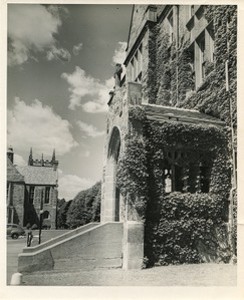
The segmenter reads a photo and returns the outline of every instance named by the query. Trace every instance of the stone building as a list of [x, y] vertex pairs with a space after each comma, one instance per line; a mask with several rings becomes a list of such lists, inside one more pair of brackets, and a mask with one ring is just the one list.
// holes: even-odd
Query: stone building
[[[107, 130], [102, 188], [101, 222], [124, 222], [123, 243], [123, 263], [125, 268], [139, 268], [145, 255], [152, 263], [163, 261], [168, 254], [162, 208], [168, 200], [170, 205], [177, 200], [182, 203], [201, 203], [214, 200], [221, 208], [217, 216], [219, 221], [208, 230], [220, 240], [219, 224], [229, 225], [228, 233], [233, 237], [236, 232], [234, 226], [235, 220], [236, 178], [236, 38], [237, 6], [184, 5], [134, 5], [132, 14], [125, 62], [126, 76], [121, 78], [121, 68], [117, 65], [115, 75], [115, 86], [108, 103]], [[193, 252], [192, 243], [205, 261], [219, 259], [227, 253], [229, 243], [227, 237], [223, 243], [225, 247], [216, 246], [213, 251], [207, 246], [213, 242], [206, 239], [202, 241], [193, 240], [188, 243], [171, 246], [183, 255], [183, 249], [187, 255]], [[180, 217], [174, 214], [176, 224], [180, 224]], [[154, 231], [160, 227], [161, 233]], [[159, 249], [152, 255], [153, 249]]]
[[31, 149], [27, 166], [18, 166], [14, 165], [14, 156], [13, 149], [9, 147], [7, 154], [7, 222], [16, 223], [25, 226], [29, 223], [33, 226], [35, 224], [39, 226], [40, 219], [40, 215], [42, 212], [43, 227], [55, 229], [56, 227], [56, 208], [58, 192], [57, 190], [58, 186], [57, 170], [58, 162], [55, 157], [55, 150], [53, 153], [52, 159], [49, 161], [42, 158], [34, 160], [32, 156], [32, 149]]

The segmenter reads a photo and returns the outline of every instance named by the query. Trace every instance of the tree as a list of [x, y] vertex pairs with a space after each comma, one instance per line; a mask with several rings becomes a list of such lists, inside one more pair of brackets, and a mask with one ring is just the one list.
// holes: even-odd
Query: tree
[[68, 210], [67, 215], [67, 225], [71, 228], [76, 228], [76, 227], [84, 225], [90, 222], [97, 221], [95, 222], [100, 221], [100, 213], [101, 191], [101, 182], [99, 182], [95, 184], [95, 185], [88, 189], [84, 191], [79, 192], [74, 199], [71, 204]]
[[67, 224], [66, 223], [67, 216], [67, 212], [71, 204], [72, 200], [71, 200], [67, 202], [63, 199], [59, 200], [58, 199], [57, 208], [57, 228], [68, 228]]

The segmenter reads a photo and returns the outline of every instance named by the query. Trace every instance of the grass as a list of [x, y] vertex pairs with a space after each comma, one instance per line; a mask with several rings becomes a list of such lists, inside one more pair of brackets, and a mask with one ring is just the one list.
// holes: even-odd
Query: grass
[[23, 285], [46, 286], [235, 286], [237, 279], [237, 266], [230, 264], [192, 264], [190, 265], [166, 266], [140, 270], [107, 269], [99, 269], [87, 271], [76, 271], [70, 272], [64, 270], [64, 272], [38, 272], [26, 275], [23, 276]]

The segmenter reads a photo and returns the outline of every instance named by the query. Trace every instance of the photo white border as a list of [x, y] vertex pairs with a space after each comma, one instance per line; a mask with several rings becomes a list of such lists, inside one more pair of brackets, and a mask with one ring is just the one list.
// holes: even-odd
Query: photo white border
[[[142, 300], [147, 299], [217, 299], [244, 299], [244, 268], [243, 259], [244, 247], [243, 243], [244, 231], [243, 227], [244, 221], [244, 202], [241, 195], [244, 195], [244, 176], [241, 175], [244, 170], [243, 150], [244, 148], [244, 114], [244, 106], [241, 95], [244, 95], [244, 83], [242, 83], [244, 71], [242, 48], [244, 50], [244, 0], [233, 0], [225, 1], [220, 0], [212, 1], [185, 1], [181, 0], [175, 1], [170, 0], [164, 1], [104, 1], [56, 0], [49, 1], [23, 0], [0, 0], [0, 106], [0, 135], [1, 139], [0, 152], [1, 156], [0, 163], [0, 194], [1, 198], [0, 205], [0, 223], [1, 227], [0, 234], [1, 243], [0, 252], [0, 264], [1, 268], [0, 283], [0, 299], [46, 299], [96, 299], [100, 300], [104, 299], [108, 300], [127, 299], [125, 300], [138, 299]], [[174, 286], [168, 287], [66, 287], [55, 287], [23, 286], [6, 286], [6, 238], [5, 234], [6, 206], [6, 159], [6, 104], [7, 94], [6, 90], [7, 78], [7, 4], [13, 4], [15, 3], [30, 3], [37, 4], [41, 3], [64, 4], [162, 4], [189, 4], [238, 5], [238, 112], [238, 213], [238, 282], [236, 287], [178, 287]]]

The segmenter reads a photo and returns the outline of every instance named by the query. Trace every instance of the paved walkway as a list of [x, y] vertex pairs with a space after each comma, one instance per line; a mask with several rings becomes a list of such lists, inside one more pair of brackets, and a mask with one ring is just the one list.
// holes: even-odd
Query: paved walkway
[[[13, 274], [17, 272], [18, 266], [18, 254], [21, 253], [23, 248], [26, 247], [26, 237], [19, 237], [19, 239], [15, 240], [12, 239], [8, 237], [7, 240], [7, 284], [10, 284], [11, 278]], [[63, 234], [69, 231], [70, 230], [43, 230], [42, 233], [42, 242], [44, 242], [59, 235]], [[36, 231], [33, 231], [34, 238], [32, 242], [32, 246], [34, 246], [38, 244], [38, 230], [34, 230]]]
[[235, 286], [237, 279], [237, 266], [229, 264], [196, 264], [194, 265], [166, 266], [142, 270], [133, 270], [127, 271], [119, 269], [104, 269], [106, 270], [99, 269], [90, 271], [70, 272], [38, 272], [23, 276], [23, 285], [48, 286]]

